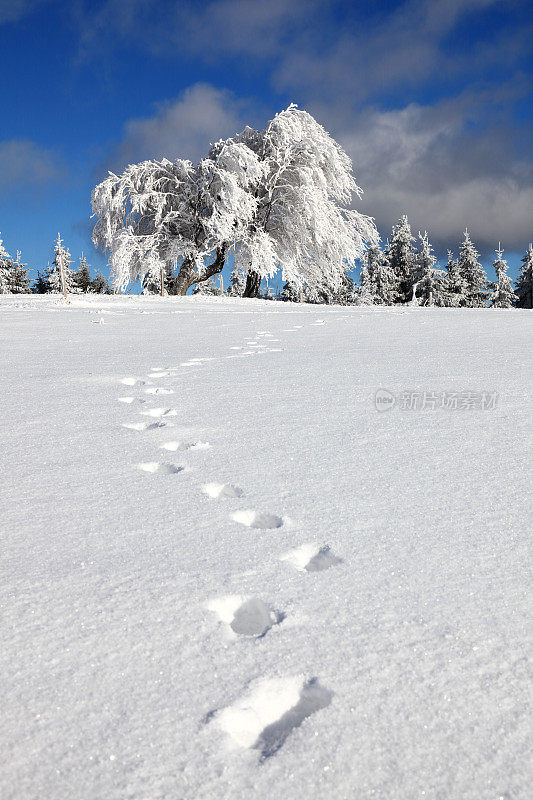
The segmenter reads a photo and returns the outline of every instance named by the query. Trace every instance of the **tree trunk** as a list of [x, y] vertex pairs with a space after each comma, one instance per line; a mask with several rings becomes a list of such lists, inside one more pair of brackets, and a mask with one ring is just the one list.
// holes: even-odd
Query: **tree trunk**
[[192, 285], [208, 280], [212, 276], [221, 273], [224, 266], [227, 247], [224, 245], [216, 249], [215, 259], [212, 264], [206, 268], [200, 277], [192, 261], [188, 258], [184, 259], [175, 281], [176, 295], [184, 296]]
[[261, 282], [261, 277], [259, 273], [255, 271], [250, 269], [247, 275], [246, 287], [242, 296], [247, 297], [256, 298], [258, 295]]
[[67, 300], [66, 284], [64, 270], [64, 261], [62, 252], [59, 254], [60, 272], [60, 277], [62, 292], [65, 300]]

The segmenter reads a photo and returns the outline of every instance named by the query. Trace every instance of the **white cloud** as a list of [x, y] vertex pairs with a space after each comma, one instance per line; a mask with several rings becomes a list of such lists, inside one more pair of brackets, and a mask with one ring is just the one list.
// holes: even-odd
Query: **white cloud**
[[476, 99], [468, 95], [432, 106], [409, 105], [404, 109], [386, 112], [374, 111], [343, 121], [343, 127], [334, 132], [354, 161], [356, 177], [365, 192], [360, 209], [375, 217], [382, 235], [387, 237], [391, 226], [401, 214], [408, 213], [414, 231], [427, 229], [436, 242], [448, 246], [458, 241], [466, 225], [482, 248], [493, 248], [499, 239], [512, 245], [529, 241], [533, 234], [533, 222], [530, 211], [533, 199], [533, 169], [530, 157], [518, 155], [509, 145], [509, 135], [505, 128], [482, 126], [480, 120], [486, 118], [494, 92]]
[[225, 138], [241, 130], [249, 120], [244, 102], [236, 100], [230, 92], [218, 89], [208, 84], [197, 84], [187, 89], [176, 101], [159, 106], [154, 115], [147, 118], [131, 120], [125, 124], [123, 140], [109, 160], [109, 166], [113, 169], [121, 169], [125, 164], [153, 158], [158, 159], [163, 157], [174, 159], [179, 157], [197, 161], [205, 155], [210, 144], [221, 138]]
[[30, 140], [24, 139], [14, 139], [0, 142], [0, 190], [4, 192], [23, 186], [32, 186], [43, 185], [60, 178], [63, 174], [63, 168], [56, 155], [52, 151], [42, 147]]

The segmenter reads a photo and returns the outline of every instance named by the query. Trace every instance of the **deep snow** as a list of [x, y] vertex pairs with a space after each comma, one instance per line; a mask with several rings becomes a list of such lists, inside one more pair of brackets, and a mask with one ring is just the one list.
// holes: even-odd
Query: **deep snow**
[[[51, 297], [0, 297], [2, 425], [2, 583], [0, 781], [3, 800], [183, 800], [336, 798], [527, 800], [533, 781], [530, 692], [532, 388], [531, 311], [319, 307], [241, 300], [116, 297], [74, 298], [69, 307]], [[377, 390], [400, 392], [498, 393], [496, 407], [407, 409], [375, 410]]]

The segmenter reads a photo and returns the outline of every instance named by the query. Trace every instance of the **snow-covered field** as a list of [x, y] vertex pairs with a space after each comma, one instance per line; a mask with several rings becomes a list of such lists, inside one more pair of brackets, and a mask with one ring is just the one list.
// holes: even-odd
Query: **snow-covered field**
[[[2, 474], [0, 482], [3, 574], [2, 580], [0, 790], [3, 800], [207, 800], [265, 798], [527, 800], [533, 784], [530, 668], [533, 360], [531, 311], [319, 307], [239, 300], [118, 297], [75, 298], [68, 307], [50, 297], [0, 297]], [[373, 400], [379, 388], [394, 393], [395, 407], [377, 412]]]

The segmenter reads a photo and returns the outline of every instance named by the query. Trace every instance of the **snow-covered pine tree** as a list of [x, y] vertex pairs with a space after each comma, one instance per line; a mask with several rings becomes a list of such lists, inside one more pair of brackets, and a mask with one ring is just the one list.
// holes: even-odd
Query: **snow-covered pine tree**
[[37, 272], [38, 276], [35, 280], [32, 287], [32, 292], [35, 294], [45, 294], [49, 292], [48, 278], [49, 274], [49, 268], [42, 271]]
[[104, 276], [99, 273], [97, 273], [94, 278], [91, 282], [90, 291], [96, 294], [110, 294], [112, 293], [108, 282]]
[[72, 259], [68, 249], [63, 247], [63, 242], [59, 233], [54, 250], [54, 259], [47, 279], [48, 285], [48, 291], [54, 293], [58, 292], [65, 294], [72, 293], [77, 291], [73, 273], [70, 268]]
[[245, 287], [246, 283], [246, 279], [242, 271], [238, 268], [234, 268], [231, 273], [230, 280], [230, 286], [228, 287], [227, 294], [229, 296], [238, 297], [242, 297]]
[[416, 295], [418, 299], [418, 304], [426, 306], [445, 306], [445, 299], [443, 287], [443, 272], [435, 267], [436, 259], [434, 255], [432, 246], [429, 242], [426, 230], [423, 235], [419, 232], [420, 246], [416, 259]]
[[211, 278], [196, 284], [194, 289], [192, 293], [195, 295], [203, 295], [220, 296], [220, 285], [218, 281], [215, 281], [214, 277]]
[[375, 301], [375, 297], [371, 290], [370, 273], [364, 260], [361, 270], [359, 285], [355, 290], [354, 301], [355, 305], [373, 305]]
[[507, 274], [508, 267], [507, 263], [503, 258], [503, 251], [500, 244], [496, 252], [497, 258], [493, 263], [493, 267], [496, 273], [496, 281], [489, 283], [490, 294], [489, 301], [492, 307], [503, 308], [511, 308], [518, 299], [517, 295], [513, 291], [512, 282], [510, 278]]
[[464, 299], [461, 305], [466, 307], [475, 308], [485, 307], [488, 294], [488, 283], [487, 276], [479, 260], [479, 254], [471, 240], [467, 229], [464, 234], [465, 238], [460, 247], [458, 262], [458, 268], [459, 274], [465, 282], [465, 288]]
[[371, 246], [365, 252], [363, 258], [363, 267], [368, 274], [368, 293], [372, 296], [374, 304], [385, 305], [392, 305], [398, 300], [398, 281], [391, 268], [387, 252], [383, 252], [378, 246]]
[[339, 289], [333, 293], [333, 302], [340, 305], [351, 305], [358, 302], [358, 294], [355, 289], [353, 280], [349, 272], [347, 270], [342, 277]]
[[82, 253], [79, 259], [79, 263], [78, 270], [73, 275], [75, 284], [79, 291], [86, 293], [91, 291], [91, 277], [89, 269], [90, 266], [87, 261], [83, 253]]
[[443, 279], [443, 287], [444, 305], [451, 307], [458, 307], [464, 305], [465, 297], [466, 282], [461, 276], [459, 272], [458, 263], [456, 259], [454, 259], [452, 251], [448, 250], [448, 259], [446, 267], [446, 272]]
[[300, 286], [299, 288], [294, 282], [288, 281], [284, 284], [281, 294], [281, 298], [283, 301], [296, 302], [303, 302], [303, 290]]
[[528, 309], [533, 309], [533, 246], [530, 242], [527, 252], [522, 259], [522, 264], [518, 278], [516, 283], [517, 307]]
[[10, 281], [10, 291], [14, 294], [27, 294], [31, 292], [30, 283], [28, 276], [28, 269], [26, 268], [26, 264], [21, 262], [21, 251], [17, 251], [16, 261], [12, 263], [9, 279]]
[[415, 238], [412, 234], [407, 216], [403, 215], [395, 226], [393, 226], [391, 240], [387, 252], [390, 268], [397, 281], [398, 302], [409, 302], [412, 297], [412, 288], [414, 280], [415, 260], [415, 250], [413, 244]]
[[11, 292], [10, 285], [10, 278], [12, 266], [12, 260], [9, 254], [3, 245], [2, 239], [0, 237], [0, 294], [7, 294]]

